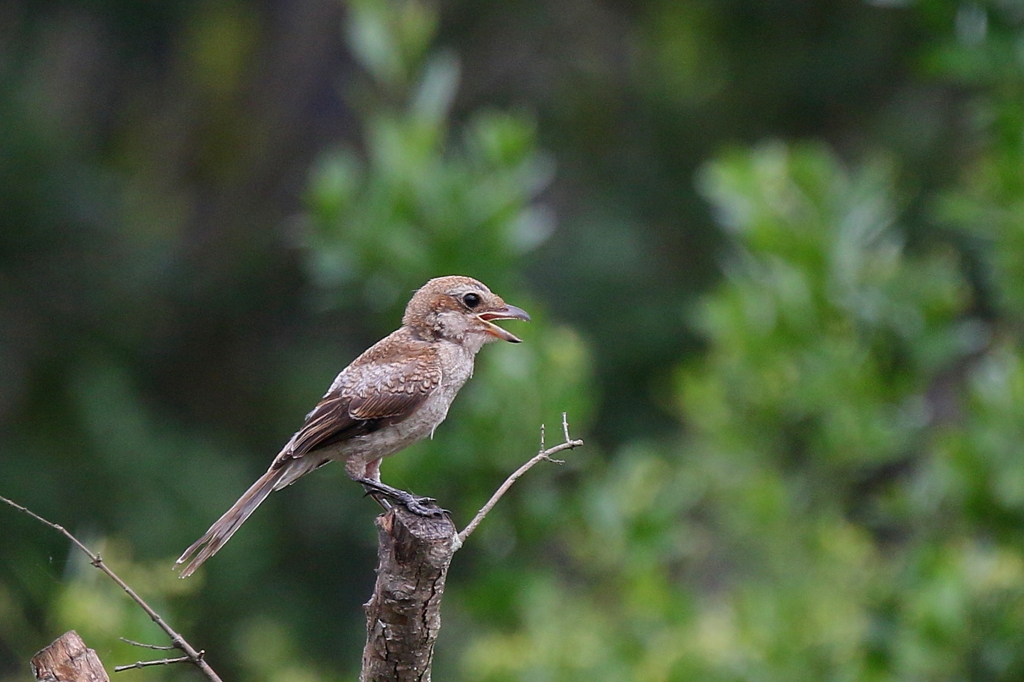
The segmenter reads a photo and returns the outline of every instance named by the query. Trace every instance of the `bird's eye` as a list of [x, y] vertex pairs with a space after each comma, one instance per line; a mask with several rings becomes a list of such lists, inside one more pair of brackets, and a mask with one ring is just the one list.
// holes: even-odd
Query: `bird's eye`
[[465, 294], [462, 298], [463, 303], [470, 309], [477, 307], [481, 302], [481, 298], [478, 294], [470, 292]]

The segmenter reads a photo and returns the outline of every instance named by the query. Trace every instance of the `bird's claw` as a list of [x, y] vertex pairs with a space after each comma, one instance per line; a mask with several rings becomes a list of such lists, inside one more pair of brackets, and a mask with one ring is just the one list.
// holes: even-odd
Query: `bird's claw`
[[395, 500], [404, 506], [411, 512], [417, 515], [432, 518], [439, 517], [448, 513], [447, 511], [438, 506], [435, 499], [427, 497], [419, 497], [409, 494], [407, 499]]
[[360, 481], [364, 486], [367, 494], [372, 496], [386, 510], [391, 508], [385, 501], [399, 504], [418, 516], [429, 517], [438, 517], [450, 513], [438, 506], [435, 499], [428, 497], [420, 497], [406, 491], [395, 488], [379, 482], [368, 479]]

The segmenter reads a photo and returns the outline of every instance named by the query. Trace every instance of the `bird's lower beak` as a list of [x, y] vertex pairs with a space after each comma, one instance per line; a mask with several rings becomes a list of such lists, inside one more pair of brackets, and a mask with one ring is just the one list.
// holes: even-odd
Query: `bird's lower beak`
[[500, 339], [514, 343], [520, 343], [521, 339], [502, 328], [492, 323], [494, 320], [518, 320], [529, 321], [530, 317], [525, 311], [515, 306], [507, 305], [504, 308], [480, 313], [476, 318], [484, 322], [488, 333]]

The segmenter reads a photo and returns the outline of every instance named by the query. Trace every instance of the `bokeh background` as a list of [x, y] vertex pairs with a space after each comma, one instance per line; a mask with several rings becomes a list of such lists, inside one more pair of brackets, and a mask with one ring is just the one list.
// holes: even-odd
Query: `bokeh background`
[[[537, 450], [541, 423], [554, 442], [563, 410], [586, 447], [523, 478], [456, 558], [448, 584], [434, 679], [495, 681], [844, 680], [1024, 680], [1024, 5], [1010, 0], [644, 0], [445, 0], [6, 0], [0, 3], [0, 492], [77, 533], [192, 641], [226, 679], [271, 682], [342, 681], [356, 677], [375, 559], [374, 504], [332, 466], [273, 496], [197, 577], [179, 581], [172, 561], [259, 475], [344, 364], [396, 325], [410, 292], [433, 275], [472, 274], [535, 316], [531, 325], [511, 323], [528, 343], [488, 347], [437, 437], [385, 463], [384, 481], [438, 498], [462, 526], [509, 472]], [[57, 534], [8, 508], [0, 508], [0, 680], [28, 680], [28, 658], [68, 628], [76, 628], [110, 667], [147, 657], [117, 638], [164, 643], [156, 627]], [[138, 680], [197, 679], [181, 665], [120, 673]]]

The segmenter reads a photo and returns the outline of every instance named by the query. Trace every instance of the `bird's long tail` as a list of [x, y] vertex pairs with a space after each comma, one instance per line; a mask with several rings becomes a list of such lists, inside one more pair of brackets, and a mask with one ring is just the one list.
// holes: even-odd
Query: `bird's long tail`
[[209, 528], [207, 532], [187, 549], [176, 561], [176, 566], [189, 561], [180, 573], [181, 578], [188, 577], [202, 564], [220, 549], [273, 490], [278, 489], [288, 467], [269, 470], [262, 476]]

